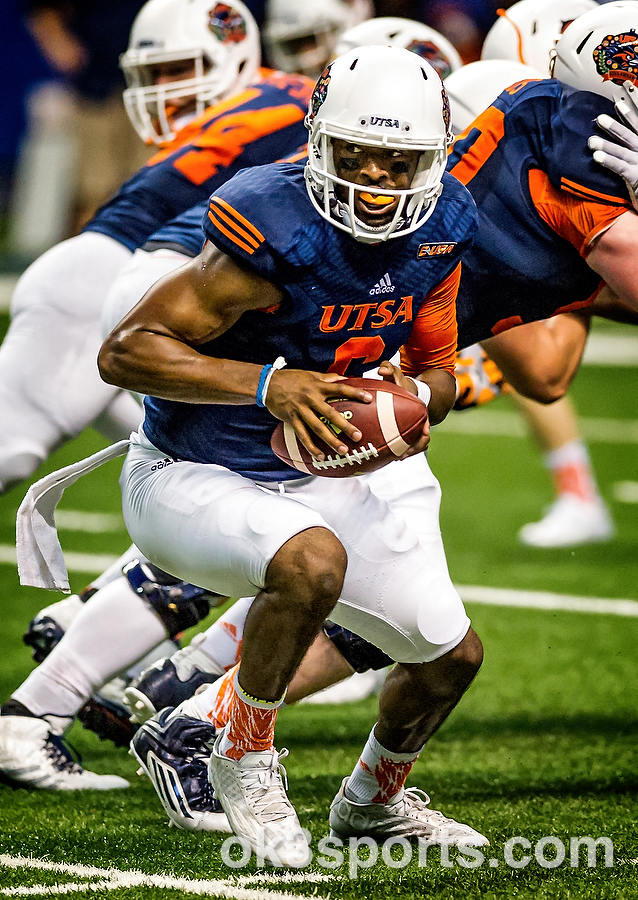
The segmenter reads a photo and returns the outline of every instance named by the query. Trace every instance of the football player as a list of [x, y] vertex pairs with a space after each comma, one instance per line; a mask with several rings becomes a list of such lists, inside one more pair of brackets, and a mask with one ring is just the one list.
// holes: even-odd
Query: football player
[[267, 0], [264, 25], [262, 30], [266, 57], [273, 67], [289, 73], [302, 73], [316, 80], [332, 57], [336, 55], [335, 46], [340, 34], [360, 22], [370, 18], [374, 13], [373, 4], [367, 0], [273, 0]]
[[[459, 260], [477, 225], [469, 194], [444, 174], [451, 123], [443, 85], [434, 69], [414, 54], [398, 48], [363, 47], [339, 57], [316, 83], [307, 118], [310, 133], [308, 166], [289, 164], [246, 170], [212, 195], [204, 227], [208, 243], [194, 260], [156, 284], [106, 341], [99, 358], [104, 379], [147, 395], [144, 429], [133, 440], [122, 478], [126, 525], [137, 545], [159, 565], [209, 589], [235, 596], [258, 592], [246, 619], [240, 668], [229, 680], [229, 722], [219, 734], [210, 762], [214, 789], [234, 830], [278, 865], [303, 865], [308, 858], [308, 845], [284, 790], [273, 740], [276, 715], [291, 677], [328, 614], [399, 660], [382, 689], [379, 719], [354, 770], [333, 802], [330, 827], [341, 836], [406, 834], [444, 843], [486, 843], [481, 834], [434, 811], [403, 783], [424, 744], [456, 704], [480, 667], [481, 647], [448, 576], [440, 540], [427, 550], [409, 525], [358, 480], [303, 479], [276, 459], [270, 448], [273, 417], [286, 421], [313, 456], [322, 458], [312, 436], [322, 437], [337, 453], [344, 451], [339, 429], [356, 440], [361, 434], [326, 402], [341, 395], [367, 403], [371, 395], [341, 382], [341, 373], [359, 374], [403, 347], [404, 373], [386, 361], [379, 373], [427, 401], [431, 423], [444, 419], [454, 400], [455, 297], [460, 271]], [[380, 278], [394, 289], [390, 316], [374, 316], [380, 302], [369, 293]], [[420, 454], [430, 439], [428, 427], [406, 455]], [[163, 458], [180, 458], [179, 464], [156, 467]], [[447, 248], [438, 254], [419, 250], [435, 246]], [[385, 601], [390, 576], [393, 601]]]
[[[552, 477], [555, 499], [543, 517], [537, 522], [526, 524], [519, 533], [520, 541], [531, 546], [556, 547], [610, 540], [616, 532], [609, 510], [600, 494], [585, 442], [580, 434], [576, 413], [568, 395], [550, 405], [540, 405], [514, 392], [512, 396], [524, 417], [534, 441], [543, 455], [544, 462]], [[539, 69], [545, 78], [548, 74], [550, 54], [563, 31], [578, 16], [598, 6], [593, 0], [520, 0], [507, 9], [499, 11], [499, 18], [489, 31], [483, 46], [481, 59], [495, 65], [501, 60], [522, 61]], [[473, 118], [481, 111], [475, 107]]]
[[243, 4], [212, 4], [204, 0], [150, 0], [139, 13], [132, 30], [131, 45], [121, 61], [129, 84], [125, 96], [127, 108], [141, 136], [162, 148], [95, 216], [79, 235], [52, 248], [32, 264], [19, 279], [12, 301], [10, 328], [0, 350], [0, 493], [32, 474], [51, 451], [92, 423], [110, 439], [128, 434], [141, 415], [132, 398], [101, 382], [95, 361], [100, 342], [100, 319], [104, 298], [118, 271], [158, 227], [209, 194], [215, 187], [243, 167], [283, 158], [305, 142], [303, 119], [311, 84], [303, 78], [259, 69], [259, 36], [254, 20]]
[[[150, 651], [166, 635], [175, 635], [202, 617], [214, 597], [192, 585], [184, 585], [147, 562], [135, 547], [121, 562], [90, 585], [86, 591], [42, 610], [30, 625], [24, 640], [34, 647], [34, 658], [41, 663], [79, 612], [81, 617], [66, 639], [38, 670], [34, 671], [1, 709], [6, 721], [0, 721], [0, 746], [3, 728], [11, 730], [9, 718], [30, 713], [39, 717], [46, 715], [58, 731], [70, 723], [79, 710], [82, 723], [118, 743], [128, 743], [132, 733], [126, 712], [105, 701], [103, 683]], [[121, 270], [104, 302], [105, 336], [158, 278], [199, 254], [203, 240], [201, 221], [206, 211], [206, 201], [156, 231]], [[354, 31], [358, 41], [408, 46], [445, 74], [458, 64], [446, 40], [422, 23], [395, 19], [364, 22], [343, 36], [345, 41]], [[163, 673], [154, 672], [165, 694], [170, 682], [172, 702], [200, 684], [217, 678], [235, 659], [226, 660], [223, 628], [214, 625], [205, 645], [180, 650]], [[22, 768], [7, 751], [4, 757], [5, 772], [18, 781]], [[231, 611], [221, 624], [237, 629], [238, 610]], [[21, 753], [13, 756], [38, 755], [27, 735]], [[130, 623], [126, 642], [121, 640], [121, 622]], [[53, 780], [45, 779], [49, 787], [63, 780], [64, 774], [53, 774]], [[147, 128], [139, 114], [140, 130]], [[331, 653], [325, 640], [323, 654]], [[347, 667], [338, 669], [342, 675], [349, 673]], [[28, 725], [22, 721], [15, 726], [24, 729]], [[142, 697], [135, 698], [146, 710]], [[87, 699], [98, 690], [101, 696]], [[169, 611], [179, 607], [178, 616]], [[115, 699], [109, 690], [108, 701]]]
[[[205, 196], [239, 169], [285, 157], [307, 140], [303, 120], [313, 83], [300, 76], [259, 69], [259, 37], [254, 21], [242, 4], [211, 4], [203, 0], [149, 0], [135, 20], [130, 46], [122, 61], [127, 78], [126, 105], [141, 136], [163, 148], [91, 221], [80, 235], [51, 249], [27, 269], [17, 285], [12, 304], [12, 322], [0, 352], [0, 491], [29, 476], [53, 449], [92, 422], [110, 437], [124, 436], [138, 426], [143, 413], [129, 394], [105, 385], [97, 372], [96, 358], [101, 340], [100, 317], [108, 289], [133, 252], [163, 223]], [[58, 736], [70, 717], [50, 701], [56, 685], [63, 694], [68, 685], [67, 668], [63, 665], [53, 670], [41, 702], [35, 702], [25, 681], [27, 703], [5, 709], [0, 719], [0, 763], [8, 776], [46, 788], [123, 787], [124, 779], [102, 778], [75, 765]], [[159, 609], [149, 627], [153, 645], [199, 620], [209, 610], [209, 594], [185, 592], [162, 572], [149, 578], [134, 566], [124, 590], [132, 597], [131, 586], [144, 598], [135, 608], [147, 612], [147, 602]], [[45, 615], [29, 636], [44, 653], [64, 630]], [[81, 684], [105, 681], [103, 666], [94, 657], [81, 674]], [[68, 604], [68, 619], [83, 608], [78, 597]], [[125, 614], [133, 635], [139, 627], [134, 610]], [[110, 613], [117, 608], [121, 598], [113, 584]], [[141, 556], [133, 549], [115, 570], [119, 576], [123, 564]], [[113, 576], [109, 571], [93, 587], [107, 584]], [[129, 645], [125, 667], [137, 656]], [[122, 668], [114, 660], [110, 673]], [[180, 607], [177, 619], [170, 610]], [[50, 722], [39, 717], [52, 713]]]

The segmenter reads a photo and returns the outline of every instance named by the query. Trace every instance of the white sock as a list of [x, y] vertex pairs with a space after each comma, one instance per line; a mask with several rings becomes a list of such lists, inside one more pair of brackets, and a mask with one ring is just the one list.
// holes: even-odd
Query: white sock
[[421, 751], [406, 753], [396, 753], [386, 750], [376, 739], [373, 728], [360, 757], [347, 783], [345, 791], [347, 798], [361, 804], [367, 804], [375, 802], [386, 803], [402, 792], [405, 781], [413, 765]]
[[241, 647], [246, 617], [254, 598], [250, 597], [237, 600], [205, 633], [204, 639], [198, 646], [198, 650], [203, 652], [213, 660], [222, 672], [227, 671], [239, 662], [241, 655]]
[[60, 717], [74, 716], [93, 693], [117, 673], [130, 667], [166, 638], [166, 629], [158, 617], [139, 595], [134, 592], [125, 578], [121, 576], [93, 596], [73, 620], [63, 638], [39, 667], [34, 670], [12, 696], [37, 716], [53, 715]]

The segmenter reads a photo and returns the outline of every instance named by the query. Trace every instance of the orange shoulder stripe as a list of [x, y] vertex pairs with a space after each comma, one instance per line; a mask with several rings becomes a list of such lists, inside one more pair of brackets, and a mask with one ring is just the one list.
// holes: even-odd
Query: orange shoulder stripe
[[529, 191], [537, 213], [549, 227], [561, 237], [570, 242], [584, 258], [589, 251], [593, 240], [600, 232], [608, 227], [629, 208], [629, 204], [607, 203], [593, 197], [579, 196], [572, 192], [554, 187], [549, 180], [547, 174], [538, 169], [530, 169], [528, 177]]
[[629, 204], [623, 198], [598, 192], [565, 178], [561, 178], [561, 187], [565, 190], [586, 198], [587, 199], [595, 199], [609, 204], [618, 205], [622, 205], [628, 208]]
[[222, 224], [223, 223], [214, 216], [210, 209], [208, 212], [208, 217], [218, 230], [225, 235], [242, 249], [251, 255], [255, 252], [255, 248], [241, 240]]
[[262, 243], [265, 239], [264, 235], [248, 220], [223, 199], [217, 196], [213, 196], [211, 199], [211, 204], [215, 203], [221, 206], [253, 235], [257, 239], [258, 243]]

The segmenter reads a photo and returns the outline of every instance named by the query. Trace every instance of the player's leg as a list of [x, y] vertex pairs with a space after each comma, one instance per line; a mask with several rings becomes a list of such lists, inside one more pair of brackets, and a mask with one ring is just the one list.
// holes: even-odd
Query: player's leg
[[121, 270], [109, 290], [104, 302], [101, 320], [101, 329], [105, 338], [121, 320], [144, 295], [155, 282], [165, 275], [189, 261], [189, 256], [167, 248], [148, 252], [139, 248]]
[[545, 516], [539, 521], [525, 525], [518, 534], [522, 542], [533, 546], [548, 547], [569, 546], [612, 539], [614, 528], [610, 514], [600, 494], [587, 449], [581, 435], [575, 410], [567, 396], [546, 407], [516, 394], [512, 396], [524, 417], [552, 478], [556, 499]]
[[[341, 504], [331, 497], [329, 507], [323, 507], [324, 492], [315, 482], [305, 489], [313, 505], [331, 525], [340, 520], [339, 534], [348, 554], [348, 567], [342, 596], [330, 617], [366, 639], [400, 662], [390, 672], [380, 697], [380, 717], [350, 778], [346, 779], [332, 807], [331, 826], [340, 837], [363, 834], [381, 838], [393, 833], [426, 837], [440, 843], [485, 843], [485, 839], [471, 828], [444, 817], [403, 786], [409, 770], [425, 744], [461, 698], [482, 662], [482, 647], [467, 618], [460, 599], [449, 578], [438, 526], [439, 490], [423, 456], [391, 465], [367, 479], [371, 489], [376, 475], [380, 475], [379, 493], [393, 494], [392, 508], [369, 490], [367, 498], [347, 495], [367, 488], [358, 479], [339, 492]], [[370, 559], [376, 562], [372, 581]]]
[[175, 707], [206, 684], [210, 684], [239, 662], [246, 616], [254, 597], [240, 598], [204, 632], [195, 636], [189, 645], [146, 669], [127, 687], [124, 697], [126, 705], [130, 708], [132, 720], [141, 724], [167, 706]]
[[[122, 471], [125, 521], [137, 544], [158, 564], [200, 584], [232, 596], [256, 594], [245, 624], [240, 668], [229, 686], [231, 700], [228, 721], [215, 746], [211, 763], [212, 781], [233, 827], [249, 841], [253, 849], [282, 864], [299, 864], [307, 859], [308, 849], [293, 809], [284, 793], [273, 743], [274, 722], [288, 682], [339, 596], [346, 560], [341, 543], [311, 506], [295, 501], [286, 491], [266, 490], [237, 475], [219, 468], [179, 462], [160, 470], [151, 464], [162, 455], [141, 436], [131, 449]], [[254, 791], [263, 784], [282, 817], [271, 820]]]
[[117, 273], [132, 255], [124, 246], [104, 235], [85, 233], [61, 243], [45, 253], [28, 268], [19, 280], [13, 296], [10, 327], [0, 349], [0, 493], [32, 474], [57, 446], [77, 434], [90, 423], [111, 403], [119, 391], [101, 380], [96, 363], [97, 353], [101, 344], [100, 319], [105, 296]]
[[[87, 711], [85, 705], [95, 692], [119, 673], [126, 670], [164, 641], [200, 621], [208, 613], [211, 597], [208, 593], [191, 585], [186, 585], [147, 564], [135, 563], [126, 567], [126, 577], [112, 580], [93, 595], [72, 619], [64, 635], [44, 660], [13, 693], [0, 709], [0, 771], [18, 783], [57, 789], [75, 789], [84, 786], [78, 779], [68, 779], [68, 771], [50, 772], [51, 762], [45, 746], [53, 740], [60, 744], [60, 736], [82, 709], [83, 720], [90, 725], [99, 713], [102, 734], [118, 742], [123, 734], [127, 744], [132, 734], [131, 727], [126, 732], [118, 718], [109, 719], [108, 710], [91, 708]], [[47, 727], [41, 733], [27, 727], [24, 718], [37, 719]], [[32, 760], [27, 770], [18, 763], [21, 755]], [[37, 755], [41, 759], [39, 768], [33, 761]]]

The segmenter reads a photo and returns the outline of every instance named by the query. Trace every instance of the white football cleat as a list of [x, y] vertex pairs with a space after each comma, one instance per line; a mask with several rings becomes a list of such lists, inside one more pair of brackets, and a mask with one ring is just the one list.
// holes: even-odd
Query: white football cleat
[[385, 681], [389, 669], [387, 667], [380, 670], [370, 670], [360, 673], [356, 672], [347, 678], [303, 699], [298, 702], [308, 704], [339, 704], [364, 700], [379, 693]]
[[100, 775], [82, 768], [72, 757], [62, 738], [51, 733], [47, 721], [38, 717], [0, 715], [0, 775], [19, 786], [49, 790], [112, 790], [130, 787], [125, 779], [115, 775]]
[[585, 501], [572, 494], [562, 494], [552, 505], [544, 518], [537, 522], [525, 525], [519, 532], [519, 538], [523, 544], [538, 547], [566, 547], [611, 540], [615, 533], [615, 528], [608, 510], [602, 500]]
[[381, 843], [388, 838], [397, 836], [425, 839], [433, 844], [453, 846], [458, 845], [484, 846], [489, 845], [488, 839], [469, 826], [446, 817], [440, 811], [429, 808], [430, 797], [422, 791], [414, 788], [403, 790], [392, 802], [362, 804], [349, 800], [344, 793], [348, 778], [345, 778], [338, 793], [331, 804], [329, 820], [331, 837], [343, 838], [368, 836]]
[[221, 803], [235, 834], [246, 841], [254, 853], [276, 866], [289, 867], [304, 867], [311, 861], [311, 852], [295, 811], [287, 797], [282, 780], [286, 773], [279, 760], [287, 755], [287, 751], [249, 752], [238, 762], [221, 753], [219, 748], [223, 730], [213, 748], [209, 764], [209, 776], [217, 798]]

